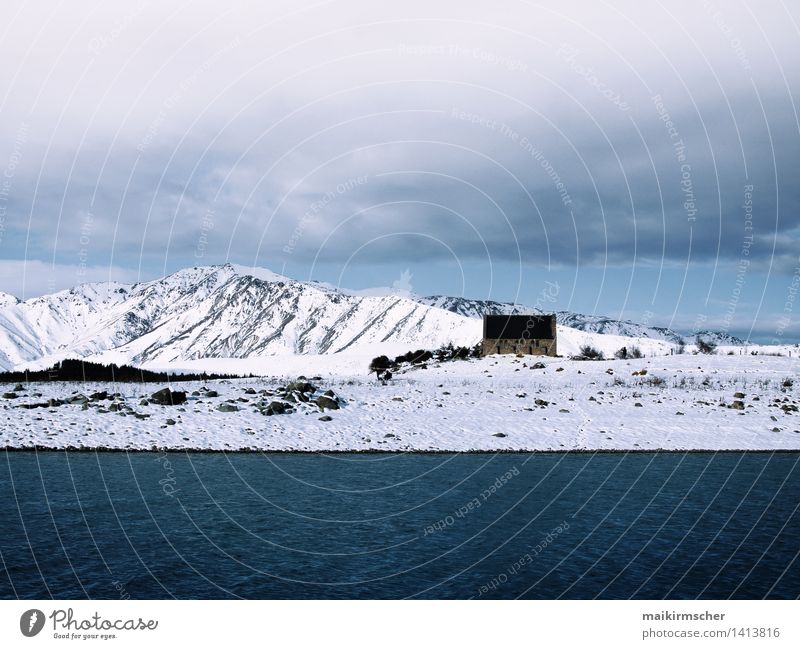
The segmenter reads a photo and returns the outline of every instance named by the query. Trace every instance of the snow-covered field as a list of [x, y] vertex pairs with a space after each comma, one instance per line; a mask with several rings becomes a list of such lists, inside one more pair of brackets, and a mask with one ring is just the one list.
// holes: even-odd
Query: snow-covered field
[[[32, 383], [17, 392], [17, 398], [0, 398], [0, 445], [7, 448], [200, 449], [214, 450], [383, 451], [607, 450], [702, 449], [800, 450], [800, 420], [796, 357], [742, 354], [732, 355], [676, 355], [641, 359], [583, 362], [564, 359], [504, 356], [436, 364], [400, 374], [384, 385], [365, 373], [367, 358], [343, 355], [274, 357], [254, 365], [252, 359], [212, 359], [211, 365], [194, 362], [180, 364], [188, 369], [251, 371], [267, 375], [259, 378], [172, 384], [172, 389], [189, 391], [188, 402], [176, 407], [141, 403], [164, 384], [123, 384]], [[315, 389], [309, 403], [293, 403], [293, 413], [267, 416], [258, 410], [286, 396], [279, 390], [300, 373], [308, 377]], [[65, 400], [75, 391], [87, 396], [103, 389], [120, 397], [29, 409], [19, 406], [56, 399]], [[312, 400], [330, 388], [340, 399], [340, 409], [322, 411]], [[226, 402], [239, 410], [225, 413], [217, 408]], [[0, 387], [6, 394], [17, 386]], [[205, 388], [219, 392], [209, 397]], [[546, 367], [531, 369], [539, 361]]]

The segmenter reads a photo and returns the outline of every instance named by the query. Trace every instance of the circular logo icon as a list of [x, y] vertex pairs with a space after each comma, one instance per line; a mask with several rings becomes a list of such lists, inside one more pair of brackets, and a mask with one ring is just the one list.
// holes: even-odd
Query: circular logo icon
[[32, 637], [37, 635], [42, 629], [45, 623], [45, 615], [41, 610], [35, 609], [30, 609], [22, 614], [20, 621], [20, 629], [23, 635], [27, 637]]

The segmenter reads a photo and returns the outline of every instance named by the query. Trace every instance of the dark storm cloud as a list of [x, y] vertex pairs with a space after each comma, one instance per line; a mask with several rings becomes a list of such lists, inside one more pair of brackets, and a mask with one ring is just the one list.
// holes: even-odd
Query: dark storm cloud
[[[166, 35], [152, 32], [151, 7], [144, 5], [119, 27], [112, 12], [85, 28], [64, 18], [78, 36], [68, 46], [53, 42], [53, 60], [22, 58], [6, 105], [3, 153], [11, 155], [16, 125], [27, 122], [29, 133], [9, 196], [2, 245], [8, 258], [37, 257], [69, 264], [88, 254], [95, 264], [118, 263], [152, 274], [181, 265], [232, 260], [269, 266], [305, 262], [497, 259], [563, 267], [646, 264], [737, 263], [744, 254], [752, 265], [787, 273], [796, 265], [796, 236], [800, 223], [800, 191], [794, 175], [800, 166], [800, 141], [794, 97], [799, 69], [791, 48], [796, 38], [778, 8], [760, 14], [759, 30], [746, 10], [709, 4], [643, 8], [634, 3], [610, 13], [582, 4], [560, 6], [560, 13], [513, 2], [505, 10], [464, 9], [462, 22], [443, 8], [411, 4], [394, 24], [379, 9], [343, 4], [283, 19], [257, 10], [220, 18], [206, 7]], [[129, 49], [148, 34], [152, 46], [131, 56]]]

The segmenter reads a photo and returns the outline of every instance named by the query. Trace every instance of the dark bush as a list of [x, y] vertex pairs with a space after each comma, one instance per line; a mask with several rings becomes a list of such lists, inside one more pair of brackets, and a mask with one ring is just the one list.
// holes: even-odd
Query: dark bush
[[45, 370], [0, 373], [0, 383], [5, 382], [60, 381], [129, 382], [160, 382], [201, 381], [217, 379], [244, 378], [236, 375], [224, 374], [155, 372], [126, 365], [119, 366], [115, 364], [107, 365], [75, 359], [66, 359]]
[[699, 336], [696, 339], [696, 343], [698, 351], [703, 354], [714, 354], [716, 350], [717, 344], [709, 340], [704, 339]]
[[590, 345], [584, 345], [580, 347], [580, 358], [586, 360], [603, 360], [604, 356], [602, 352]]
[[381, 355], [372, 359], [369, 366], [369, 371], [374, 372], [379, 375], [383, 372], [390, 369], [392, 365], [392, 363], [389, 358], [385, 355]]

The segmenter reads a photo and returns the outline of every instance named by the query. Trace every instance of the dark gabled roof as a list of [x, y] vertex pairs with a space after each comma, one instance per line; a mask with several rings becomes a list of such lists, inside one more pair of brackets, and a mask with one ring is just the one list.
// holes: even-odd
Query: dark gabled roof
[[555, 315], [484, 315], [483, 339], [553, 339], [552, 329]]

